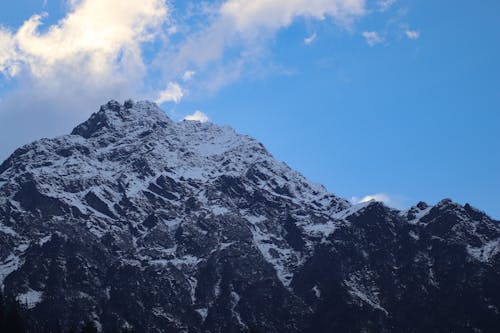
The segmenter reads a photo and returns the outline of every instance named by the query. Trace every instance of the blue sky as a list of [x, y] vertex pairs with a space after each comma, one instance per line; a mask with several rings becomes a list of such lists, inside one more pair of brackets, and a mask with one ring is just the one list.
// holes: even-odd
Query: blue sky
[[[134, 2], [83, 0], [21, 0], [3, 5], [0, 15], [0, 138], [0, 159], [6, 158], [14, 148], [31, 140], [65, 133], [109, 99], [144, 98], [159, 101], [170, 117], [179, 120], [198, 111], [215, 123], [228, 125], [263, 142], [273, 155], [340, 196], [355, 200], [372, 195], [402, 209], [421, 200], [434, 203], [447, 196], [461, 203], [469, 202], [498, 219], [500, 215], [500, 32], [499, 1], [429, 1], [298, 0], [252, 1], [230, 0], [203, 2], [149, 0]], [[39, 25], [25, 20], [45, 12]]]

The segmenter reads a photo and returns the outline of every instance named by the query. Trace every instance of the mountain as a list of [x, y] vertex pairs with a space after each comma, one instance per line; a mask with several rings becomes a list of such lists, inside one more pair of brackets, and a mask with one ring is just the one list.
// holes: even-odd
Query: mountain
[[375, 201], [355, 205], [330, 193], [272, 157], [260, 143], [227, 127], [189, 121], [173, 122], [154, 103], [126, 101], [123, 105], [112, 100], [67, 135], [52, 139], [43, 139], [19, 148], [0, 167], [0, 281], [6, 296], [18, 298], [30, 317], [34, 332], [43, 327], [70, 327], [93, 321], [100, 330], [128, 328], [141, 332], [270, 332], [498, 332], [500, 325], [500, 223], [469, 205], [463, 206], [446, 199], [433, 206], [421, 202], [407, 211], [398, 211]]

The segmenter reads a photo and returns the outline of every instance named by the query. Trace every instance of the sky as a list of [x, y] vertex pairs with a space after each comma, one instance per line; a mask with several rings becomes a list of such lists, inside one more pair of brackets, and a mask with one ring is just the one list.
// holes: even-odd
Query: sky
[[275, 157], [331, 191], [354, 202], [375, 199], [402, 210], [422, 200], [433, 204], [444, 198], [471, 204], [500, 220], [500, 11], [500, 2], [494, 0], [472, 1], [440, 0], [220, 0], [216, 1], [136, 0], [16, 0], [2, 3], [0, 14], [0, 160], [7, 158], [16, 148], [37, 139], [65, 134], [109, 100], [144, 99], [156, 101], [172, 119], [206, 121], [230, 126], [261, 141]]

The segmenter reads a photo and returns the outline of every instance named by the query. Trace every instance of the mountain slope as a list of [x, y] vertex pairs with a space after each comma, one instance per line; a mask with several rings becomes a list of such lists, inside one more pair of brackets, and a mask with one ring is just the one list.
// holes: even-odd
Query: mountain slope
[[499, 223], [468, 205], [461, 206], [446, 199], [432, 207], [422, 203], [403, 213], [373, 202], [356, 205], [329, 193], [272, 157], [260, 143], [227, 127], [185, 121], [175, 124], [153, 103], [127, 101], [122, 105], [112, 100], [67, 136], [40, 140], [19, 149], [0, 166], [0, 277], [5, 293], [16, 297], [26, 304], [37, 321], [46, 325], [55, 325], [52, 313], [58, 312], [64, 327], [91, 319], [104, 329], [131, 327], [141, 332], [239, 332], [251, 330], [266, 332], [329, 332], [333, 331], [426, 332], [494, 332], [500, 325], [500, 286]]

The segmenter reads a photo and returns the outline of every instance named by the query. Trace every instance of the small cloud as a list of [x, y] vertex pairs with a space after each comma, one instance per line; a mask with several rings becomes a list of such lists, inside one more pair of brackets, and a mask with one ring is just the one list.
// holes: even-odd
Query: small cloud
[[158, 99], [155, 101], [157, 104], [161, 104], [166, 102], [170, 102], [179, 103], [183, 97], [184, 96], [184, 92], [179, 84], [174, 82], [169, 82], [166, 89], [160, 92], [159, 95]]
[[193, 121], [198, 121], [203, 123], [208, 121], [209, 119], [207, 115], [200, 111], [195, 111], [194, 113], [185, 117], [184, 116], [184, 120]]
[[304, 43], [305, 45], [309, 45], [315, 41], [317, 37], [317, 35], [318, 34], [314, 33], [312, 35], [306, 38], [304, 38]]
[[363, 203], [371, 201], [382, 202], [386, 204], [391, 204], [389, 203], [393, 201], [391, 199], [387, 194], [383, 193], [378, 193], [376, 194], [369, 195], [362, 197], [364, 198], [353, 197], [352, 196], [351, 201], [354, 205], [355, 204]]
[[183, 75], [182, 77], [183, 81], [187, 81], [191, 80], [196, 73], [195, 71], [186, 71]]
[[372, 201], [381, 202], [390, 207], [398, 209], [406, 209], [412, 201], [405, 196], [394, 194], [389, 195], [385, 193], [376, 193], [374, 194], [368, 195], [361, 198], [357, 197], [352, 197], [350, 201], [354, 204], [366, 203]]
[[173, 25], [174, 26], [170, 26], [167, 30], [167, 34], [169, 35], [173, 35], [177, 33], [178, 31], [178, 30], [177, 26]]
[[380, 0], [377, 2], [378, 10], [382, 12], [388, 11], [387, 10], [391, 7], [398, 1], [396, 0]]
[[374, 46], [378, 44], [383, 42], [384, 40], [377, 32], [373, 31], [366, 31], [362, 33], [362, 35], [366, 41], [369, 46]]
[[418, 39], [420, 36], [420, 32], [415, 30], [406, 30], [406, 35], [409, 39], [414, 40]]

